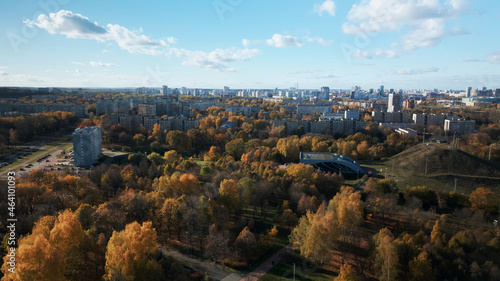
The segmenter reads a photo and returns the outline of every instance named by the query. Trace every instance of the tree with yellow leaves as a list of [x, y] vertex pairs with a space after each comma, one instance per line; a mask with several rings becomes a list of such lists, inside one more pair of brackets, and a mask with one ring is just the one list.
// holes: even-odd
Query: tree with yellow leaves
[[393, 242], [394, 238], [388, 229], [385, 228], [375, 235], [373, 239], [376, 247], [375, 252], [375, 265], [378, 271], [379, 280], [384, 281], [392, 281], [397, 280], [398, 274], [399, 273], [398, 268], [399, 263], [398, 258], [397, 249]]
[[233, 212], [233, 213], [238, 210], [240, 202], [239, 194], [237, 184], [233, 179], [225, 179], [220, 183], [219, 194], [221, 203], [231, 212]]
[[354, 233], [358, 226], [363, 220], [363, 203], [361, 200], [361, 194], [357, 192], [354, 192], [353, 188], [348, 186], [343, 186], [340, 193], [337, 193], [332, 200], [330, 200], [328, 207], [328, 211], [332, 213], [337, 223], [337, 225], [344, 240], [348, 240]]
[[20, 239], [18, 244], [19, 246], [16, 252], [16, 273], [12, 274], [8, 272], [8, 266], [6, 262], [9, 261], [9, 257], [4, 257], [4, 266], [1, 268], [5, 276], [2, 280], [75, 280], [77, 276], [81, 276], [85, 274], [84, 244], [87, 238], [76, 215], [71, 210], [66, 210], [56, 218], [50, 216], [41, 218], [35, 225], [31, 234]]
[[323, 204], [316, 213], [309, 212], [304, 216], [301, 217], [297, 226], [293, 230], [290, 236], [290, 240], [293, 244], [295, 249], [299, 250], [301, 255], [314, 261], [322, 263], [329, 257], [329, 251], [333, 248], [333, 244], [337, 241], [340, 236], [333, 214], [331, 212], [327, 212], [326, 208]]
[[340, 269], [340, 271], [339, 275], [335, 278], [334, 277], [334, 281], [359, 281], [360, 279], [355, 269], [355, 268], [348, 264], [343, 264]]
[[104, 277], [105, 280], [150, 280], [149, 277], [156, 275], [162, 269], [155, 259], [159, 248], [157, 241], [157, 235], [155, 229], [152, 228], [152, 222], [144, 222], [141, 227], [140, 223], [135, 222], [127, 225], [123, 231], [118, 232], [114, 232], [108, 243], [106, 255], [106, 274]]

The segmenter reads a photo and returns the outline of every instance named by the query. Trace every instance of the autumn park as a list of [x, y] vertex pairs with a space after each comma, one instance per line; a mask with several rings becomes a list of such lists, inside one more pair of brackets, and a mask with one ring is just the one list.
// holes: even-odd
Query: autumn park
[[[78, 118], [74, 113], [59, 111], [0, 118], [0, 157], [6, 159], [24, 147], [51, 143], [68, 137], [77, 128], [98, 126], [101, 130], [104, 155], [89, 169], [62, 169], [35, 168], [23, 173], [15, 169], [16, 213], [15, 274], [9, 271], [10, 251], [8, 222], [4, 219], [0, 222], [2, 268], [2, 280], [224, 280], [243, 280], [280, 250], [286, 249], [259, 280], [382, 280], [436, 281], [441, 280], [500, 280], [500, 229], [498, 224], [500, 197], [500, 147], [500, 116], [498, 108], [492, 107], [456, 112], [460, 117], [476, 120], [476, 132], [456, 139], [458, 145], [438, 143], [430, 139], [453, 139], [437, 126], [428, 128], [425, 137], [399, 134], [372, 121], [371, 110], [350, 106], [351, 110], [358, 110], [367, 127], [353, 134], [315, 134], [305, 132], [302, 127], [291, 133], [283, 126], [273, 126], [275, 120], [318, 120], [319, 116], [291, 117], [280, 107], [281, 103], [259, 99], [224, 98], [223, 103], [261, 108], [249, 116], [226, 111], [224, 107], [212, 106], [205, 110], [193, 109], [192, 117], [200, 122], [198, 128], [186, 130], [162, 130], [158, 123], [149, 129], [142, 125], [131, 127], [110, 123], [111, 114], [96, 115], [96, 99], [114, 99], [120, 95], [102, 93], [95, 98], [67, 96], [65, 101], [89, 104], [89, 118]], [[351, 176], [333, 173], [300, 163], [300, 152], [336, 153], [354, 160], [370, 173]], [[4, 218], [8, 217], [7, 177], [1, 177], [0, 215]], [[447, 109], [439, 108], [430, 99], [413, 112], [446, 113]], [[333, 105], [333, 112], [350, 109], [346, 106]], [[62, 158], [73, 149], [68, 146], [57, 157]], [[214, 268], [220, 275], [204, 270], [204, 266]], [[3, 176], [9, 172], [8, 166], [1, 169]]]

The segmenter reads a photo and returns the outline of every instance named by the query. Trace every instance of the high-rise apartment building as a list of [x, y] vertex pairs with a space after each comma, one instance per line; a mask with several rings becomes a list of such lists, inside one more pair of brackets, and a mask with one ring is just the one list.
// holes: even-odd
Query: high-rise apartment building
[[80, 128], [76, 129], [73, 135], [74, 165], [78, 167], [89, 167], [93, 165], [98, 159], [102, 152], [101, 133], [101, 128], [97, 126], [90, 127]]
[[472, 87], [468, 87], [466, 90], [466, 97], [469, 97], [467, 98], [471, 97]]
[[329, 100], [330, 88], [325, 86], [321, 88], [321, 93], [319, 97], [319, 99], [325, 100]]
[[401, 110], [402, 106], [402, 93], [400, 92], [398, 93], [393, 93], [389, 94], [388, 107], [388, 112], [396, 112]]
[[162, 88], [162, 95], [167, 95], [171, 94], [171, 90], [167, 87], [169, 86], [163, 85]]

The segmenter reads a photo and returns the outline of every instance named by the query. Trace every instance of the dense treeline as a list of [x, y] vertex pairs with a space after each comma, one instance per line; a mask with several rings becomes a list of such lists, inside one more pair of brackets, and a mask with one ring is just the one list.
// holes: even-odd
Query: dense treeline
[[35, 136], [43, 136], [52, 135], [58, 132], [63, 132], [75, 127], [79, 119], [75, 115], [74, 113], [58, 111], [56, 112], [47, 112], [30, 115], [15, 117], [0, 117], [0, 143], [6, 144], [19, 144], [35, 140]]
[[[343, 182], [342, 176], [325, 173], [315, 173], [310, 166], [296, 164], [286, 171], [278, 168], [275, 162], [235, 162], [231, 155], [201, 166], [192, 160], [183, 158], [175, 151], [169, 151], [163, 156], [153, 152], [147, 157], [139, 154], [131, 155], [127, 164], [120, 166], [101, 165], [92, 170], [87, 177], [34, 170], [27, 178], [20, 180], [16, 187], [18, 202], [19, 234], [25, 236], [19, 243], [19, 266], [20, 276], [36, 276], [42, 278], [80, 280], [95, 280], [96, 274], [111, 280], [139, 272], [145, 272], [139, 280], [150, 280], [148, 276], [161, 276], [166, 280], [176, 266], [170, 258], [164, 261], [157, 258], [158, 246], [151, 245], [150, 260], [132, 262], [132, 268], [117, 272], [111, 268], [120, 264], [124, 254], [115, 248], [114, 243], [134, 243], [127, 240], [126, 235], [114, 239], [118, 232], [148, 227], [151, 237], [157, 237], [162, 244], [183, 245], [205, 256], [232, 266], [245, 268], [247, 264], [256, 260], [273, 247], [278, 233], [294, 226], [297, 220], [297, 215], [317, 208], [320, 202], [338, 191]], [[62, 220], [53, 215], [61, 212], [77, 219], [79, 226], [74, 226], [75, 222], [70, 223], [82, 237], [82, 249], [78, 243], [72, 244], [66, 255], [57, 256], [63, 260], [78, 253], [78, 261], [68, 261], [58, 269], [34, 268], [29, 264], [35, 260], [27, 257], [40, 246], [52, 243], [53, 224], [43, 226], [47, 234], [38, 234], [44, 221]], [[48, 256], [52, 251], [62, 253], [55, 243], [52, 248], [46, 249]], [[79, 274], [84, 269], [90, 267], [92, 262], [93, 273]], [[41, 235], [48, 241], [41, 243], [37, 235]], [[87, 255], [93, 256], [91, 260], [85, 261]], [[152, 243], [157, 239], [146, 239]], [[48, 263], [39, 266], [52, 266]], [[60, 276], [42, 274], [56, 274]]]
[[[201, 118], [199, 128], [190, 130], [186, 132], [178, 131], [162, 131], [157, 123], [153, 129], [148, 131], [142, 125], [134, 130], [118, 125], [108, 126], [107, 115], [92, 118], [91, 124], [101, 125], [104, 129], [103, 139], [105, 144], [125, 151], [156, 152], [161, 154], [169, 150], [176, 150], [184, 155], [195, 155], [202, 159], [208, 154], [229, 154], [236, 160], [254, 157], [256, 152], [261, 161], [290, 162], [297, 162], [300, 151], [327, 152], [343, 154], [354, 159], [379, 159], [393, 155], [418, 143], [418, 138], [407, 135], [398, 135], [388, 128], [380, 128], [376, 123], [370, 123], [364, 132], [360, 132], [350, 136], [304, 135], [297, 131], [297, 135], [287, 136], [286, 127], [274, 127], [271, 121], [265, 118], [238, 116], [219, 107], [212, 107], [199, 114], [205, 116]], [[232, 123], [232, 127], [222, 126], [228, 122]]]

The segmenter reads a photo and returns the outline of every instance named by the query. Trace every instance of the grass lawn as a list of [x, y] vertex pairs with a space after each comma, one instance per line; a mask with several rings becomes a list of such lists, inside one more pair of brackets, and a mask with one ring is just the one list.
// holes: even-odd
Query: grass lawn
[[[294, 280], [293, 267], [293, 263], [292, 265], [281, 263], [279, 263], [262, 277], [260, 281], [288, 280]], [[327, 273], [318, 272], [318, 270], [314, 271], [304, 270], [300, 265], [296, 265], [295, 280], [301, 280], [320, 281], [327, 280], [331, 281], [335, 276], [326, 274]]]

